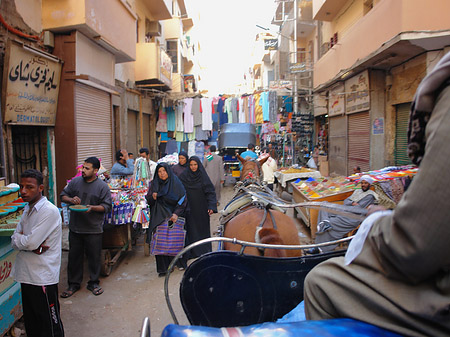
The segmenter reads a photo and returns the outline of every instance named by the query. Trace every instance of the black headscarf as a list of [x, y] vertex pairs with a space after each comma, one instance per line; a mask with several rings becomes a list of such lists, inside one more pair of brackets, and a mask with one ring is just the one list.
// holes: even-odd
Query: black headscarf
[[449, 85], [450, 77], [450, 53], [447, 53], [438, 63], [434, 69], [422, 80], [416, 92], [411, 108], [407, 135], [408, 139], [408, 155], [414, 164], [419, 165], [424, 155], [426, 143], [425, 129], [435, 105], [435, 101], [445, 86]]
[[188, 165], [188, 158], [189, 158], [188, 154], [184, 151], [180, 151], [179, 154], [179, 156], [184, 156], [186, 159], [186, 163], [182, 165], [182, 164], [179, 163], [177, 164], [183, 167], [186, 167], [187, 169]]
[[[153, 192], [156, 192], [158, 194], [158, 198], [163, 197], [168, 200], [178, 202], [185, 194], [185, 189], [183, 185], [173, 172], [168, 164], [163, 162], [158, 164], [155, 170], [154, 177], [152, 182], [153, 188]], [[165, 180], [162, 180], [159, 178], [158, 171], [162, 167], [165, 169], [169, 177]]]
[[[200, 187], [205, 187], [212, 184], [212, 183], [204, 167], [200, 160], [197, 156], [193, 156], [189, 158], [188, 163], [188, 168], [180, 175], [180, 179], [185, 186]], [[197, 163], [198, 167], [197, 171], [193, 172], [190, 168], [190, 161], [194, 161]]]

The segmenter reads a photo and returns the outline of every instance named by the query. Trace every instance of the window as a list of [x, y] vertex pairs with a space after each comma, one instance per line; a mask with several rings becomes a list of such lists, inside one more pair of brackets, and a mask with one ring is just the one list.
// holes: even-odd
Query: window
[[173, 73], [178, 73], [178, 41], [176, 40], [170, 40], [166, 41], [166, 46], [167, 52], [171, 59], [173, 67]]

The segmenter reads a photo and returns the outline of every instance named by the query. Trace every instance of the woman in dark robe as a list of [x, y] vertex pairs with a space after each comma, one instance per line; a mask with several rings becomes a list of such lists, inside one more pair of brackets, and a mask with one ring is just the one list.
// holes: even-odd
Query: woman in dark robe
[[[157, 226], [161, 224], [166, 219], [170, 218], [171, 221], [176, 222], [179, 216], [183, 216], [187, 205], [186, 193], [183, 185], [180, 181], [173, 173], [167, 163], [161, 163], [157, 165], [152, 183], [150, 184], [146, 199], [150, 209], [150, 220], [147, 239], [147, 243], [150, 243], [153, 233]], [[174, 256], [156, 255], [157, 272], [160, 277], [165, 275], [170, 264]], [[183, 270], [186, 266], [186, 259], [179, 259], [177, 266]]]
[[178, 156], [178, 164], [174, 165], [172, 168], [173, 173], [178, 177], [188, 168], [188, 164], [187, 162], [188, 158], [188, 154], [184, 151], [180, 151], [179, 155]]
[[[188, 201], [188, 206], [186, 210], [186, 229], [187, 233], [186, 246], [202, 239], [210, 238], [210, 215], [217, 212], [217, 204], [214, 186], [208, 176], [199, 158], [195, 156], [191, 156], [188, 162], [188, 169], [181, 174], [180, 179], [185, 188]], [[186, 259], [192, 259], [211, 251], [213, 246], [209, 243], [197, 247], [189, 251]]]

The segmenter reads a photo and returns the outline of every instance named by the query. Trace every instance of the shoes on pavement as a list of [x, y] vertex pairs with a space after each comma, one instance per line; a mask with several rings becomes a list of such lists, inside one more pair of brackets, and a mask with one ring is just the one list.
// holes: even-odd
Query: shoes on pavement
[[60, 295], [61, 298], [66, 298], [70, 297], [81, 288], [73, 285], [70, 285], [67, 290], [63, 291]]

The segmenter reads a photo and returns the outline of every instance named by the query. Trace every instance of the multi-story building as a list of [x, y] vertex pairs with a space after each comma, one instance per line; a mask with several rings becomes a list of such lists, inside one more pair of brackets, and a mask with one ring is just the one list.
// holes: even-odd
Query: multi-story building
[[442, 0], [431, 0], [425, 3], [418, 0], [357, 0], [353, 1], [341, 0], [313, 0], [313, 18], [319, 22], [317, 29], [317, 50], [314, 65], [314, 76], [315, 114], [318, 128], [322, 128], [328, 137], [328, 152], [330, 171], [345, 175], [351, 173], [353, 166], [360, 166], [363, 171], [377, 169], [391, 165], [409, 164], [406, 154], [406, 131], [410, 104], [419, 83], [428, 72], [448, 50], [450, 43], [450, 31], [448, 23], [450, 18], [450, 3]]
[[[16, 181], [21, 172], [28, 168], [37, 168], [44, 172], [49, 197], [54, 200], [69, 179], [76, 174], [76, 166], [80, 164], [89, 156], [96, 156], [102, 159], [103, 166], [108, 169], [113, 165], [116, 150], [123, 148], [136, 153], [141, 146], [149, 147], [153, 158], [157, 156], [156, 120], [162, 106], [171, 104], [168, 92], [195, 91], [193, 44], [188, 43], [188, 32], [193, 23], [187, 15], [184, 0], [99, 0], [95, 1], [13, 0], [4, 3], [1, 13], [6, 23], [2, 28], [1, 42], [7, 51], [2, 61], [19, 57], [23, 59], [22, 66], [29, 64], [25, 70], [34, 69], [41, 63], [46, 67], [43, 71], [49, 76], [40, 78], [49, 92], [35, 93], [30, 90], [31, 84], [24, 80], [17, 81], [14, 71], [11, 81], [5, 84], [12, 95], [2, 95], [4, 106], [18, 106], [9, 110], [26, 111], [19, 114], [8, 114], [7, 119], [3, 119], [3, 130], [8, 140], [1, 147], [2, 171], [0, 175], [8, 181]], [[11, 97], [19, 97], [23, 101], [16, 102]], [[39, 106], [44, 100], [48, 106]], [[19, 105], [26, 99], [26, 106]]]

